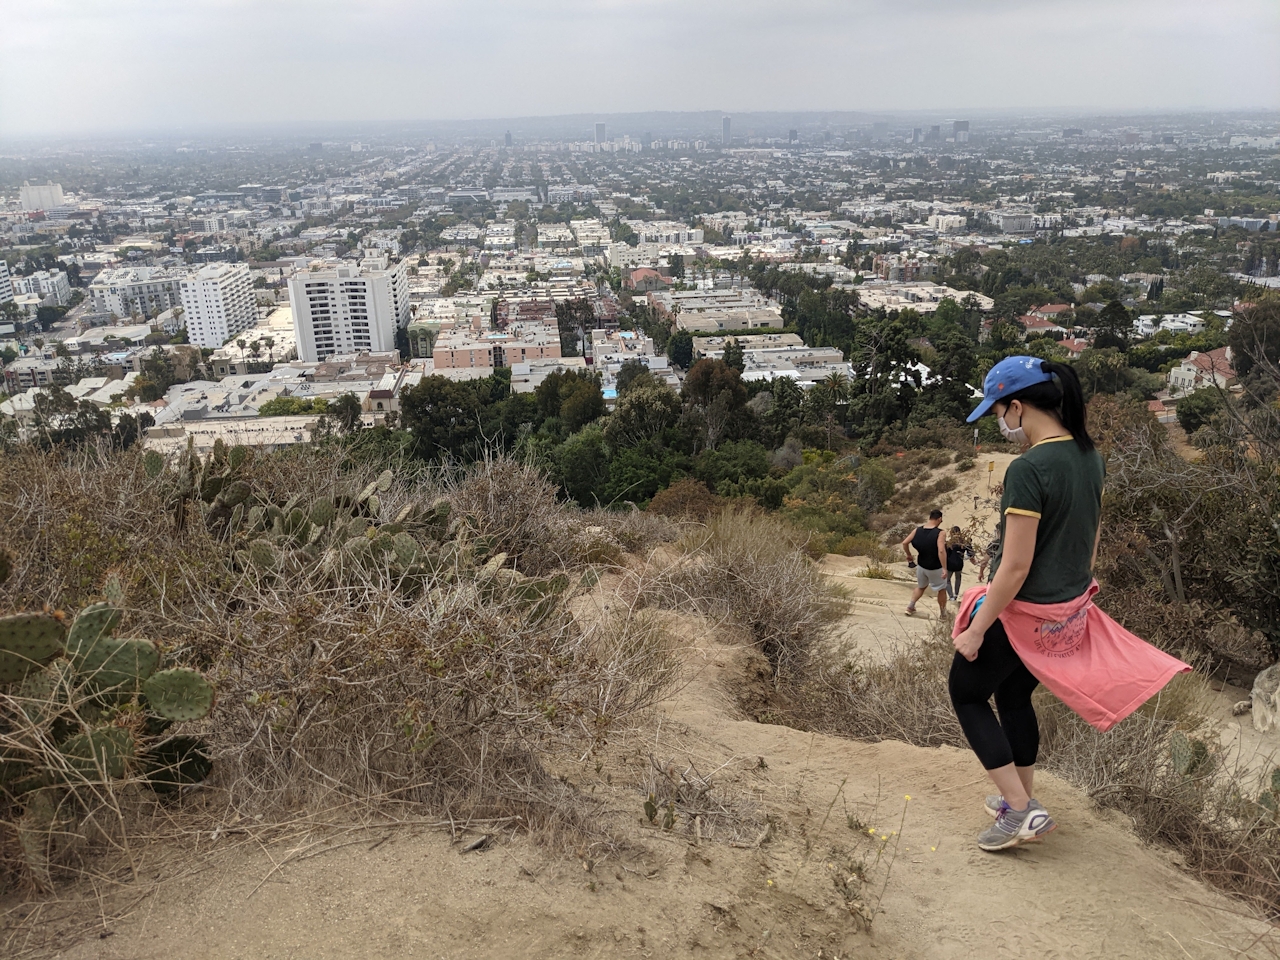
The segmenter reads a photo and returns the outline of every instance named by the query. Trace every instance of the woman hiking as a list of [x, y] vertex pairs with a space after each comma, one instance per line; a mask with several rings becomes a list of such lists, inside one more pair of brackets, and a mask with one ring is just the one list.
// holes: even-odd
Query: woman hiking
[[[990, 412], [996, 414], [1002, 436], [1028, 448], [1007, 469], [1001, 502], [1000, 551], [992, 562], [992, 582], [966, 591], [953, 631], [954, 656], [948, 687], [957, 718], [971, 746], [999, 793], [986, 799], [986, 809], [996, 822], [978, 837], [979, 848], [992, 852], [1044, 837], [1058, 826], [1032, 792], [1040, 735], [1031, 696], [1040, 681], [1092, 725], [1105, 731], [1137, 708], [1187, 665], [1132, 636], [1091, 603], [1098, 588], [1092, 572], [1098, 546], [1105, 465], [1087, 432], [1085, 403], [1074, 368], [1027, 355], [1002, 359], [985, 378], [983, 400], [968, 418], [971, 423]], [[988, 702], [994, 693], [998, 719]]]

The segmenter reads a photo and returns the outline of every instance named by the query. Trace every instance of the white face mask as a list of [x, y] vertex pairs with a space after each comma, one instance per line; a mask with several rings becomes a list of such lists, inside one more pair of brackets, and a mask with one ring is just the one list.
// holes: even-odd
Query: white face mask
[[1027, 445], [1029, 441], [1025, 432], [1021, 425], [1015, 428], [1011, 428], [1007, 425], [1003, 416], [998, 417], [998, 427], [1003, 437], [1010, 442], [1023, 446]]

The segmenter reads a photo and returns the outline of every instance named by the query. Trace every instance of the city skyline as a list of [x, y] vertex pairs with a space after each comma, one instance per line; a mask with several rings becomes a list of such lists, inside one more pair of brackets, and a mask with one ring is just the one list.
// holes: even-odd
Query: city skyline
[[[783, 17], [763, 5], [710, 2], [689, 10], [664, 0], [625, 4], [569, 0], [537, 5], [521, 2], [485, 6], [383, 0], [363, 6], [358, 17], [337, 3], [261, 5], [237, 0], [191, 8], [134, 0], [112, 4], [91, 0], [15, 10], [0, 44], [0, 137], [7, 139], [132, 131], [197, 130], [234, 124], [455, 121], [480, 118], [623, 114], [658, 110], [740, 113], [803, 111], [909, 112], [935, 106], [941, 111], [1131, 113], [1280, 109], [1280, 9], [1265, 0], [1229, 0], [1220, 4], [1133, 2], [1119, 7], [1090, 0], [1058, 0], [1033, 6], [1008, 3], [835, 4], [817, 0], [790, 5]], [[146, 37], [147, 55], [118, 55]], [[1213, 69], [1214, 59], [1228, 56], [1231, 69]], [[582, 83], [582, 77], [599, 71], [598, 82]]]

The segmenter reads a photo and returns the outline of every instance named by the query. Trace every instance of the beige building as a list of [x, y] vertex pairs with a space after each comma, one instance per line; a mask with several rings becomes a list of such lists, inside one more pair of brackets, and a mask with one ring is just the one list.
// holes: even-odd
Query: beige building
[[504, 332], [477, 332], [472, 328], [462, 327], [442, 331], [436, 341], [432, 355], [434, 370], [469, 368], [493, 368], [508, 367], [520, 363], [561, 358], [561, 347], [558, 332], [548, 325], [539, 323], [530, 325], [513, 324]]

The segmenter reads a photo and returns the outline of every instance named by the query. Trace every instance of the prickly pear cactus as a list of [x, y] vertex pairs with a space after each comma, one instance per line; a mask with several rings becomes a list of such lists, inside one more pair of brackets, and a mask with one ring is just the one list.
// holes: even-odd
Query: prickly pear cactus
[[1206, 742], [1197, 738], [1189, 738], [1179, 731], [1175, 731], [1170, 737], [1170, 753], [1174, 770], [1183, 777], [1188, 779], [1207, 773], [1212, 766], [1212, 757]]
[[30, 673], [37, 670], [62, 653], [64, 649], [64, 630], [62, 624], [55, 618], [46, 614], [16, 614], [0, 618], [0, 684], [20, 682]]
[[122, 614], [116, 605], [101, 602], [81, 610], [67, 631], [58, 619], [40, 612], [0, 617], [0, 685], [28, 722], [8, 731], [6, 746], [0, 752], [0, 777], [5, 795], [18, 803], [23, 811], [13, 825], [23, 857], [35, 882], [51, 890], [51, 857], [77, 833], [77, 818], [87, 796], [98, 796], [104, 784], [134, 775], [161, 794], [204, 779], [213, 767], [206, 746], [196, 738], [167, 736], [169, 724], [206, 717], [214, 704], [214, 687], [194, 669], [174, 668], [156, 672], [161, 653], [151, 640], [113, 636]]
[[180, 722], [201, 719], [209, 714], [214, 702], [215, 694], [213, 686], [197, 671], [185, 668], [175, 668], [155, 673], [142, 684], [142, 692], [146, 696], [148, 708], [165, 719]]

